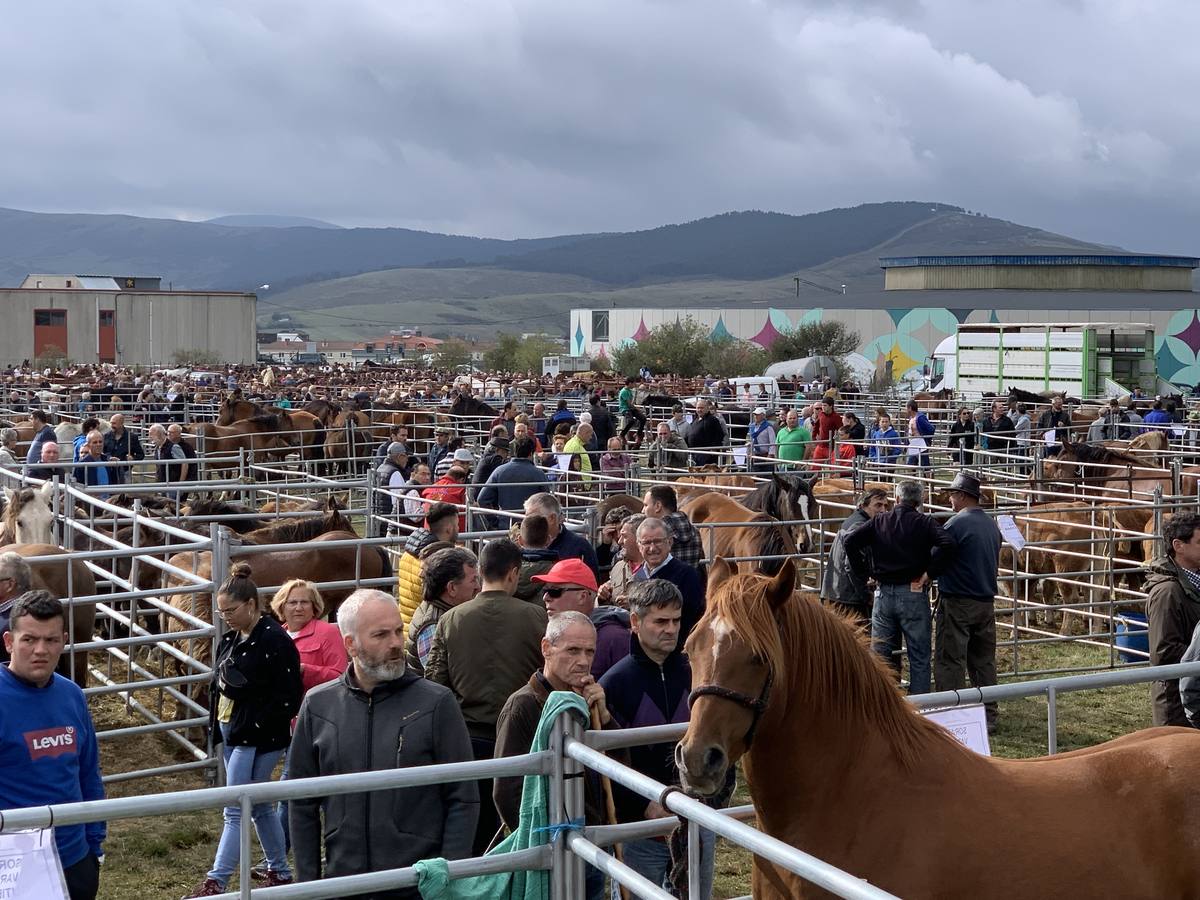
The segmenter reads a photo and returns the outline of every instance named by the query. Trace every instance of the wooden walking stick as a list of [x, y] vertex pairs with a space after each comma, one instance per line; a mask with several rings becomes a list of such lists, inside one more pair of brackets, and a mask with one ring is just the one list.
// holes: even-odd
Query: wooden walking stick
[[[605, 803], [607, 824], [612, 825], [618, 824], [611, 782], [607, 775], [601, 775], [601, 782]], [[603, 728], [600, 718], [600, 713], [597, 705], [592, 705], [590, 710], [592, 729], [599, 731]], [[623, 856], [621, 844], [613, 844], [613, 857], [619, 862], [623, 862]], [[629, 900], [628, 889], [623, 885], [619, 885], [622, 900]]]

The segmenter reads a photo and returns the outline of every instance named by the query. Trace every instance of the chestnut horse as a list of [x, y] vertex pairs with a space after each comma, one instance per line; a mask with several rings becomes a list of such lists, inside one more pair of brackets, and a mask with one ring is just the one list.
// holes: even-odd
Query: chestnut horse
[[[1192, 847], [1200, 822], [1200, 733], [1190, 728], [1151, 728], [1084, 750], [1031, 760], [996, 759], [973, 753], [904, 700], [882, 662], [845, 618], [821, 605], [814, 595], [795, 593], [790, 562], [774, 577], [734, 573], [722, 559], [710, 566], [707, 611], [687, 641], [693, 684], [690, 724], [675, 753], [684, 789], [705, 797], [723, 787], [727, 768], [742, 759], [760, 826], [765, 832], [900, 897], [1043, 898], [1074, 897], [1190, 898], [1200, 896], [1200, 861]], [[756, 899], [830, 896], [756, 856], [751, 884]]]
[[[792, 556], [798, 553], [791, 529], [780, 524], [779, 520], [769, 514], [748, 509], [727, 495], [716, 492], [690, 496], [679, 507], [698, 528], [705, 557], [775, 557], [745, 563], [748, 568], [773, 574], [779, 570], [783, 562], [782, 556]], [[720, 527], [705, 529], [702, 523], [744, 523], [744, 527]]]
[[[79, 556], [71, 560], [69, 564], [63, 561], [41, 561], [31, 558], [65, 554], [69, 551], [57, 545], [45, 543], [19, 543], [6, 546], [2, 550], [15, 552], [29, 561], [31, 572], [31, 589], [44, 589], [53, 596], [62, 600], [72, 597], [88, 597], [96, 595], [95, 577]], [[81, 644], [93, 640], [96, 611], [94, 603], [72, 604], [70, 611], [71, 622], [66, 629], [76, 643]], [[74, 663], [74, 681], [82, 688], [87, 686], [88, 655], [86, 651], [72, 653], [64, 652], [58, 667], [59, 673], [69, 677], [72, 655]]]

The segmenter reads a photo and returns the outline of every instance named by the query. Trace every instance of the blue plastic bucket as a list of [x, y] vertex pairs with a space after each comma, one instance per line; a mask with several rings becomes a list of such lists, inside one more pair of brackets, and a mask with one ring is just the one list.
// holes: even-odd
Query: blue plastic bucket
[[1146, 662], [1148, 657], [1140, 654], [1127, 652], [1133, 650], [1148, 654], [1149, 650], [1148, 625], [1146, 615], [1139, 613], [1124, 613], [1114, 618], [1116, 631], [1115, 636], [1115, 642], [1119, 650], [1120, 657], [1124, 662], [1131, 663]]

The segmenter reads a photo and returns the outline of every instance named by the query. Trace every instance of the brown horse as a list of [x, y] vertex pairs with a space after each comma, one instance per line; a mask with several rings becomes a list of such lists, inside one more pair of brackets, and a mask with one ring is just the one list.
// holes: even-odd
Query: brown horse
[[[69, 552], [57, 545], [42, 543], [17, 543], [3, 548], [28, 559], [31, 571], [31, 588], [47, 590], [54, 597], [65, 600], [70, 597], [88, 597], [96, 595], [95, 578], [81, 558], [72, 559], [69, 564], [64, 561], [39, 561], [31, 558], [65, 554]], [[76, 644], [93, 640], [96, 612], [94, 603], [71, 605], [70, 622], [67, 629]], [[81, 688], [87, 686], [88, 655], [86, 651], [74, 652], [74, 680]], [[59, 673], [69, 677], [72, 654], [64, 653], [58, 667]]]
[[714, 491], [718, 491], [739, 497], [755, 487], [758, 483], [752, 476], [742, 473], [730, 472], [714, 464], [695, 467], [689, 467], [688, 474], [675, 479], [674, 486], [678, 498]]
[[1083, 496], [1112, 500], [1127, 498], [1149, 500], [1155, 488], [1161, 488], [1164, 495], [1170, 494], [1173, 486], [1170, 471], [1145, 466], [1145, 461], [1127, 452], [1093, 444], [1064, 442], [1055, 455], [1047, 455], [1043, 461], [1042, 470], [1043, 481], [1075, 482], [1082, 490], [1078, 491]]
[[715, 491], [690, 497], [681, 504], [680, 508], [696, 526], [706, 523], [742, 523], [744, 527], [699, 528], [706, 557], [773, 557], [746, 564], [754, 570], [774, 574], [782, 565], [782, 556], [794, 556], [798, 551], [790, 528], [784, 527], [774, 516], [748, 509], [726, 495]]
[[363, 412], [346, 409], [336, 415], [326, 433], [324, 448], [324, 458], [328, 460], [335, 471], [344, 471], [348, 474], [353, 474], [362, 464], [361, 457], [369, 455], [374, 448], [374, 437], [371, 431], [369, 417]]
[[[1012, 516], [1028, 544], [1041, 545], [1065, 541], [1070, 543], [1055, 543], [1048, 546], [1029, 546], [1022, 550], [1018, 572], [1039, 577], [1030, 580], [1029, 599], [1050, 607], [1056, 601], [1064, 607], [1060, 615], [1049, 608], [1034, 616], [1064, 634], [1087, 634], [1090, 630], [1087, 617], [1065, 608], [1092, 599], [1090, 591], [1078, 583], [1088, 580], [1087, 572], [1101, 567], [1091, 560], [1073, 554], [1106, 555], [1108, 548], [1108, 530], [1113, 524], [1114, 509], [1106, 505], [1087, 502], [1058, 502], [1034, 505], [1025, 513]], [[1012, 572], [1016, 562], [1013, 550], [1005, 543], [1001, 548], [1000, 565], [1001, 571], [1000, 590], [1010, 594], [1013, 584], [1002, 572]]]
[[[1093, 748], [1039, 759], [1009, 760], [975, 755], [901, 697], [883, 664], [847, 620], [819, 604], [815, 596], [795, 593], [790, 563], [776, 577], [734, 573], [720, 559], [710, 569], [707, 612], [687, 641], [693, 685], [690, 723], [675, 753], [684, 789], [705, 797], [723, 787], [727, 768], [742, 759], [760, 826], [765, 832], [900, 897], [1043, 898], [1076, 897], [1190, 898], [1200, 896], [1200, 861], [1191, 849], [1200, 824], [1200, 732], [1183, 728], [1148, 729]], [[785, 870], [756, 857], [751, 885], [756, 899], [829, 896]]]
[[229, 397], [222, 402], [216, 424], [222, 426], [231, 426], [237, 422], [262, 416], [274, 415], [278, 417], [279, 442], [271, 454], [281, 459], [291, 450], [299, 450], [302, 460], [311, 461], [323, 459], [323, 447], [325, 439], [325, 423], [320, 417], [306, 410], [290, 410], [271, 405], [265, 405], [246, 399]]
[[[205, 455], [223, 456], [236, 455], [240, 452], [251, 453], [259, 460], [269, 451], [278, 449], [284, 443], [281, 434], [281, 418], [272, 414], [238, 420], [227, 426], [205, 423], [195, 424], [191, 429], [191, 434], [195, 436], [197, 449], [202, 446]], [[222, 468], [235, 468], [236, 464], [228, 464]]]
[[808, 479], [795, 475], [772, 473], [752, 491], [737, 497], [737, 501], [747, 509], [770, 514], [782, 521], [802, 523], [789, 526], [798, 549], [805, 553], [813, 543], [809, 522], [817, 510], [812, 486]]

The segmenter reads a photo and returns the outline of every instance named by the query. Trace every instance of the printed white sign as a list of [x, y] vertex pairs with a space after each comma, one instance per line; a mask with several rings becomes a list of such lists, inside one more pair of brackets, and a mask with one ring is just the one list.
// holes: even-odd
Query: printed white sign
[[744, 447], [734, 447], [732, 449], [733, 463], [738, 466], [743, 466], [746, 464], [747, 456], [747, 449]]
[[940, 725], [952, 734], [954, 738], [969, 749], [981, 755], [990, 756], [990, 745], [987, 731], [986, 712], [982, 703], [965, 706], [931, 710], [923, 712], [924, 716]]
[[20, 900], [24, 898], [38, 898], [42, 900], [68, 900], [66, 885], [51, 828], [4, 833], [0, 833], [0, 900]]
[[556, 454], [556, 463], [555, 468], [561, 472], [565, 472], [569, 471], [572, 454], [566, 453], [568, 454]]
[[914, 455], [923, 452], [927, 449], [927, 443], [924, 437], [913, 437], [909, 439], [908, 448], [909, 455]]
[[1057, 443], [1056, 438], [1056, 429], [1049, 429], [1044, 434], [1044, 441], [1046, 445], [1053, 445]]
[[1011, 515], [1001, 515], [996, 518], [997, 525], [1005, 542], [1009, 544], [1013, 549], [1019, 552], [1024, 548], [1026, 542], [1024, 537], [1014, 519]]

